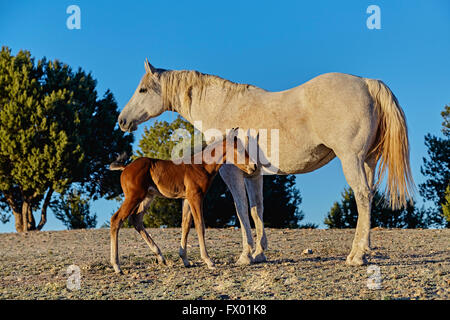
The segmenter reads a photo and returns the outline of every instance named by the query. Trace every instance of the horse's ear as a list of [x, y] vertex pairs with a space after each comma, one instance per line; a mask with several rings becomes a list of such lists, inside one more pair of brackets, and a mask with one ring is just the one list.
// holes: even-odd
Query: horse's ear
[[156, 69], [150, 64], [147, 58], [146, 57], [145, 64], [144, 62], [146, 73], [147, 73], [151, 75], [155, 73]]

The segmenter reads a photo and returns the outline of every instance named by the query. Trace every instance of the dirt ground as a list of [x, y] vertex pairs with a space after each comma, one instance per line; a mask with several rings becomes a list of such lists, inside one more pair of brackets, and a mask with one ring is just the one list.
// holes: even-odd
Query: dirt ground
[[[369, 260], [369, 266], [351, 267], [344, 264], [351, 246], [354, 230], [267, 229], [269, 247], [266, 253], [269, 262], [247, 266], [238, 266], [234, 263], [239, 256], [241, 249], [241, 231], [237, 229], [206, 229], [207, 249], [217, 268], [210, 271], [201, 260], [195, 229], [191, 233], [189, 239], [188, 254], [194, 266], [185, 268], [178, 256], [180, 229], [148, 229], [169, 263], [165, 266], [158, 265], [154, 256], [139, 235], [132, 229], [121, 229], [119, 237], [119, 250], [123, 275], [115, 275], [109, 263], [109, 229], [0, 234], [0, 299], [336, 299], [449, 299], [450, 277], [450, 230], [398, 230], [384, 229], [372, 231], [372, 244], [374, 251]], [[70, 265], [79, 266], [80, 281], [78, 290], [75, 280], [77, 269], [71, 275], [67, 273]], [[312, 254], [301, 254], [305, 249], [312, 249]], [[379, 282], [371, 280], [378, 275]]]

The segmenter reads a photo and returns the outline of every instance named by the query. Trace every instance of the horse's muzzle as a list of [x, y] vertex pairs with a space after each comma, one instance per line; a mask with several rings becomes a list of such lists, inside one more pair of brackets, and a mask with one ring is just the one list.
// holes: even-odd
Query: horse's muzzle
[[124, 119], [119, 119], [119, 125], [120, 129], [124, 132], [131, 132], [136, 130], [137, 128], [137, 127], [132, 121], [128, 122]]

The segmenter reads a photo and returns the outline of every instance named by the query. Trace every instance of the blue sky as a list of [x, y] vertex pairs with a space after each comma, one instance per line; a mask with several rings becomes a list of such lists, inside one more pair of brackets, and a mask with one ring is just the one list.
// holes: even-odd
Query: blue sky
[[[0, 44], [10, 47], [14, 54], [20, 49], [27, 49], [37, 58], [59, 59], [75, 68], [79, 66], [91, 72], [98, 81], [98, 91], [101, 96], [107, 88], [112, 89], [121, 110], [134, 91], [144, 71], [143, 62], [146, 56], [154, 66], [170, 69], [192, 69], [220, 76], [236, 82], [253, 84], [271, 91], [284, 90], [298, 85], [320, 74], [328, 72], [343, 72], [370, 78], [382, 79], [393, 90], [404, 109], [409, 127], [412, 171], [416, 183], [424, 182], [424, 178], [420, 173], [420, 166], [425, 155], [424, 136], [428, 132], [440, 135], [441, 120], [440, 113], [445, 104], [450, 104], [450, 0], [414, 1], [232, 1], [11, 1], [0, 0]], [[314, 222], [323, 227], [322, 221], [334, 201], [338, 200], [346, 183], [339, 160], [335, 159], [328, 165], [312, 173], [297, 176], [297, 183], [303, 198], [301, 208], [305, 214], [304, 222]], [[98, 214], [98, 226], [105, 222], [120, 204], [101, 200], [92, 204], [92, 209]], [[372, 4], [381, 7], [381, 30], [370, 30], [366, 27], [367, 7]], [[81, 8], [81, 30], [70, 30], [66, 27], [67, 7], [74, 4]], [[63, 225], [50, 214], [45, 230], [64, 229]], [[0, 232], [13, 232], [14, 228], [12, 221], [4, 225], [0, 224]], [[165, 113], [157, 119], [170, 121], [176, 118], [173, 113]], [[142, 126], [136, 133], [136, 145], [143, 130]], [[153, 119], [145, 124], [152, 125]]]

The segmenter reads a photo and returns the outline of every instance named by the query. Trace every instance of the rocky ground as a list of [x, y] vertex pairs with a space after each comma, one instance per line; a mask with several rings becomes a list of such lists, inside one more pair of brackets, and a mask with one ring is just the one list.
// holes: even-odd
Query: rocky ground
[[[132, 229], [121, 229], [119, 239], [119, 250], [123, 275], [114, 274], [109, 263], [109, 229], [0, 234], [0, 299], [449, 299], [450, 277], [450, 230], [397, 230], [384, 229], [372, 231], [372, 245], [375, 249], [369, 260], [369, 266], [351, 267], [345, 265], [345, 259], [350, 250], [354, 230], [313, 230], [267, 229], [269, 248], [266, 253], [269, 262], [248, 266], [238, 266], [234, 264], [241, 251], [241, 232], [237, 229], [206, 229], [208, 252], [218, 268], [210, 270], [201, 262], [195, 229], [190, 233], [188, 254], [194, 266], [186, 269], [178, 257], [180, 229], [149, 229], [150, 233], [161, 248], [168, 262], [167, 266], [160, 266], [140, 236]], [[79, 290], [75, 280], [78, 269], [80, 276]], [[67, 273], [70, 265], [77, 265], [71, 275]], [[302, 253], [306, 249], [312, 249], [307, 253]]]

